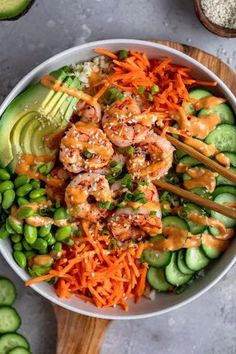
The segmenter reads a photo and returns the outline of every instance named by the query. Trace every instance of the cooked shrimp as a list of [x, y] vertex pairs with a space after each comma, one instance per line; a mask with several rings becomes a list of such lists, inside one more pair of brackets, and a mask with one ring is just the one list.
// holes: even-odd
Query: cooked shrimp
[[89, 104], [84, 101], [81, 100], [77, 103], [75, 113], [79, 116], [81, 121], [89, 123], [97, 124], [100, 122], [101, 118], [101, 111], [97, 111], [94, 106], [93, 106]]
[[65, 196], [65, 200], [68, 208], [71, 214], [76, 218], [83, 218], [94, 222], [99, 219], [107, 216], [109, 212], [108, 209], [103, 208], [102, 203], [100, 206], [99, 203], [104, 202], [110, 203], [113, 201], [110, 189], [108, 182], [105, 177], [99, 174], [93, 173], [81, 173], [70, 182], [66, 189]]
[[114, 237], [120, 241], [124, 241], [130, 239], [141, 239], [148, 236], [154, 236], [161, 233], [162, 229], [161, 218], [161, 211], [159, 202], [159, 198], [156, 187], [151, 183], [147, 185], [138, 186], [137, 191], [142, 192], [146, 200], [146, 203], [135, 202], [131, 202], [127, 203], [127, 207], [122, 209], [118, 209], [111, 217], [108, 222], [108, 228]]
[[126, 147], [139, 142], [144, 139], [147, 133], [151, 128], [152, 124], [154, 124], [157, 118], [156, 114], [149, 113], [143, 114], [139, 106], [135, 100], [131, 97], [127, 97], [123, 102], [119, 101], [115, 102], [112, 106], [108, 108], [103, 117], [102, 122], [103, 128], [110, 141], [117, 146], [122, 147]]
[[77, 122], [66, 132], [65, 136], [61, 139], [60, 154], [60, 159], [63, 164], [65, 169], [69, 171], [74, 173], [78, 173], [82, 171], [92, 171], [103, 167], [107, 165], [111, 158], [113, 154], [113, 149], [111, 143], [101, 129], [96, 126], [92, 124], [81, 122]]
[[149, 180], [158, 179], [165, 175], [172, 166], [173, 158], [173, 154], [174, 148], [169, 141], [165, 138], [160, 136], [153, 132], [149, 132], [146, 137], [146, 139], [135, 146], [135, 152], [129, 159], [127, 163], [127, 169], [134, 177], [139, 178], [148, 178]]

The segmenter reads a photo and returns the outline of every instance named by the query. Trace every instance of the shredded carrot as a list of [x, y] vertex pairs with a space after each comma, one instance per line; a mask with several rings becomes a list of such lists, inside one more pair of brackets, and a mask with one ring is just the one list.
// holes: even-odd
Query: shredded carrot
[[55, 288], [57, 295], [62, 298], [69, 299], [73, 294], [87, 302], [93, 303], [99, 307], [106, 307], [120, 305], [126, 312], [128, 309], [127, 299], [133, 298], [137, 301], [143, 295], [146, 284], [146, 275], [147, 265], [137, 262], [143, 251], [147, 246], [147, 243], [142, 243], [127, 246], [124, 248], [120, 248], [109, 250], [109, 244], [104, 241], [105, 236], [100, 236], [98, 232], [98, 225], [90, 225], [87, 221], [83, 221], [82, 225], [85, 237], [77, 238], [76, 243], [73, 247], [66, 247], [63, 252], [63, 257], [55, 263], [49, 274], [32, 279], [26, 282], [26, 285], [32, 285], [44, 280], [48, 280], [57, 277]]
[[113, 53], [108, 50], [107, 50], [103, 48], [97, 48], [96, 47], [95, 52], [101, 55], [104, 55], [109, 57], [113, 59], [117, 59], [117, 56]]

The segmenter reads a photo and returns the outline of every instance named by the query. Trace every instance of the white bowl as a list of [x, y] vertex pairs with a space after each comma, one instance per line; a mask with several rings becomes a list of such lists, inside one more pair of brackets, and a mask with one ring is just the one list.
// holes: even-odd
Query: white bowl
[[[164, 313], [177, 308], [192, 301], [205, 292], [220, 280], [226, 273], [234, 263], [236, 259], [236, 243], [234, 240], [229, 249], [224, 253], [220, 259], [212, 263], [210, 267], [206, 270], [206, 275], [195, 280], [191, 286], [186, 291], [179, 295], [169, 294], [157, 294], [154, 301], [143, 298], [138, 304], [134, 304], [132, 299], [129, 304], [129, 311], [125, 312], [118, 307], [112, 308], [100, 309], [75, 297], [69, 300], [63, 300], [57, 297], [52, 286], [46, 283], [43, 283], [32, 286], [34, 290], [54, 303], [75, 312], [94, 317], [110, 319], [133, 319], [144, 318]], [[41, 64], [33, 70], [20, 81], [7, 97], [1, 106], [0, 111], [0, 116], [15, 96], [25, 89], [30, 84], [38, 80], [44, 74], [61, 67], [61, 66], [71, 64], [90, 59], [95, 56], [94, 48], [99, 47], [103, 47], [112, 51], [117, 51], [120, 49], [130, 49], [144, 52], [150, 57], [170, 57], [174, 62], [191, 68], [194, 76], [201, 80], [215, 80], [218, 84], [216, 91], [228, 100], [236, 112], [236, 100], [234, 96], [224, 83], [213, 73], [197, 61], [186, 55], [178, 51], [162, 45], [144, 41], [125, 39], [114, 39], [94, 42], [75, 47], [58, 54]], [[0, 250], [3, 256], [11, 267], [24, 281], [30, 278], [25, 271], [18, 267], [13, 258], [10, 243], [6, 240], [0, 240]]]

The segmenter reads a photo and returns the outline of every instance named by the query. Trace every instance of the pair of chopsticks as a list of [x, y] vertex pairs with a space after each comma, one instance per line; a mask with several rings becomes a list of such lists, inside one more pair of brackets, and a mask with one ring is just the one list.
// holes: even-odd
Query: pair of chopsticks
[[[200, 196], [176, 186], [168, 183], [162, 180], [156, 180], [155, 184], [161, 188], [169, 191], [183, 198], [191, 201], [199, 205], [209, 209], [220, 213], [226, 216], [231, 218], [236, 219], [236, 210], [219, 204], [207, 199], [200, 197]], [[230, 170], [225, 168], [209, 158], [199, 152], [190, 146], [174, 138], [168, 134], [166, 134], [166, 138], [178, 149], [182, 150], [196, 159], [212, 170], [217, 172], [224, 177], [233, 182], [236, 183], [236, 174], [232, 173]]]

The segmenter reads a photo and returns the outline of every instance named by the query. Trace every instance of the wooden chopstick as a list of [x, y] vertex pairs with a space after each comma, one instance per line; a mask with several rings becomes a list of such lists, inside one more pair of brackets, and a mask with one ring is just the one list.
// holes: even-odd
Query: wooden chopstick
[[236, 183], [236, 174], [232, 172], [228, 169], [222, 166], [216, 162], [202, 154], [190, 146], [174, 138], [170, 135], [166, 133], [166, 138], [177, 148], [185, 152], [204, 164], [204, 165], [213, 170], [217, 172], [224, 177], [229, 180], [235, 183]]
[[161, 188], [165, 190], [167, 190], [183, 198], [191, 201], [203, 207], [213, 210], [233, 219], [236, 219], [236, 210], [233, 209], [219, 204], [207, 199], [200, 197], [200, 196], [176, 186], [168, 183], [162, 180], [155, 180], [154, 183]]

